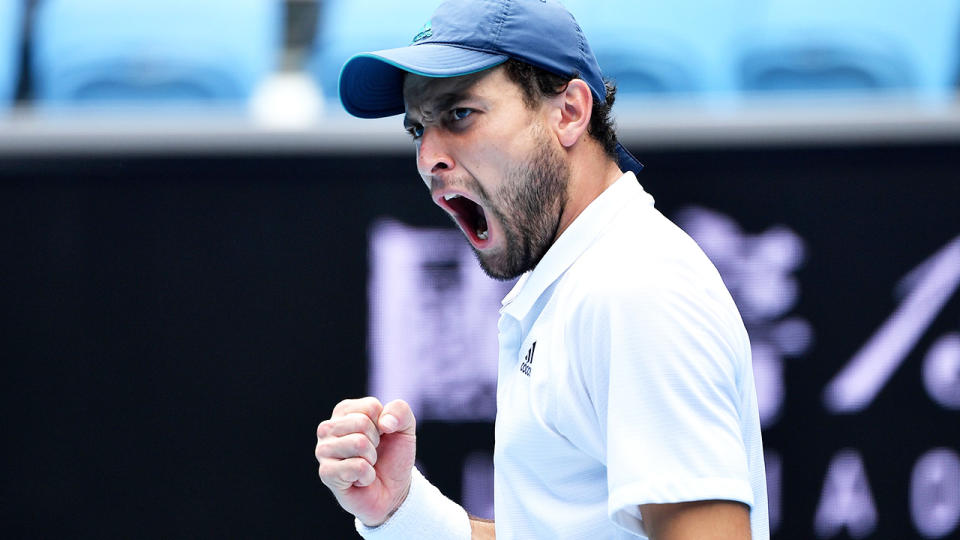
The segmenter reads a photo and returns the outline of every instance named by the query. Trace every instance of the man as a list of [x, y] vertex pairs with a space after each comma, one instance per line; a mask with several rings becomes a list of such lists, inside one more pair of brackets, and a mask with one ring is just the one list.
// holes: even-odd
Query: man
[[436, 204], [448, 212], [463, 231], [487, 274], [502, 279], [523, 276], [504, 302], [499, 325], [500, 350], [495, 449], [495, 523], [472, 518], [424, 479], [414, 466], [416, 418], [403, 400], [382, 405], [375, 397], [342, 401], [317, 429], [319, 475], [345, 509], [356, 517], [358, 531], [366, 538], [656, 538], [768, 538], [766, 496], [758, 413], [746, 332], [719, 275], [693, 241], [660, 214], [634, 176], [642, 166], [616, 141], [608, 116], [615, 92], [605, 83], [589, 46], [569, 12], [552, 0], [454, 0], [441, 5], [411, 46], [355, 56], [342, 68], [341, 99], [348, 112], [363, 118], [405, 113], [404, 124], [416, 143], [418, 169]]

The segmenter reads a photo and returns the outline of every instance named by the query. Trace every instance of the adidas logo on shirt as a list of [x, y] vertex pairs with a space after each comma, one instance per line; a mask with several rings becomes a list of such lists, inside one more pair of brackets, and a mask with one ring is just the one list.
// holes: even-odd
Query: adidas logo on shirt
[[534, 352], [536, 346], [536, 342], [533, 342], [527, 352], [524, 360], [520, 367], [520, 371], [529, 377], [531, 375]]

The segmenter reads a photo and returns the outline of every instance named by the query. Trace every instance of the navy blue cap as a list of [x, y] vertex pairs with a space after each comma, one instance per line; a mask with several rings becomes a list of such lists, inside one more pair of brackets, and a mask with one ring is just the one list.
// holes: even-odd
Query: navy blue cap
[[[358, 54], [349, 59], [342, 68], [339, 81], [340, 99], [347, 112], [360, 118], [377, 118], [404, 113], [403, 78], [406, 72], [429, 77], [449, 77], [466, 75], [491, 68], [513, 58], [562, 76], [576, 76], [586, 82], [596, 102], [605, 103], [606, 89], [598, 63], [582, 31], [572, 15], [557, 0], [449, 0], [438, 7], [430, 21], [413, 37], [413, 42], [405, 47]], [[623, 169], [638, 172], [643, 166], [618, 142], [619, 165]]]

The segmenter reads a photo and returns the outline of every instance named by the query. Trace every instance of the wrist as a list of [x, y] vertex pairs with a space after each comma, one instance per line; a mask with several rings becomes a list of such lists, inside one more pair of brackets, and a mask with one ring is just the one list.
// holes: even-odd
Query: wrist
[[471, 527], [469, 519], [464, 509], [446, 497], [434, 486], [427, 481], [418, 470], [414, 467], [407, 494], [401, 503], [387, 519], [376, 527], [367, 526], [359, 519], [355, 520], [356, 529], [361, 536], [368, 540], [389, 540], [407, 538], [466, 540], [471, 539]]
[[395, 506], [390, 510], [384, 518], [379, 521], [374, 522], [365, 520], [357, 516], [357, 520], [366, 527], [372, 529], [378, 527], [392, 518], [404, 503], [409, 495], [410, 489], [413, 482], [413, 471], [420, 472], [414, 467], [411, 473], [411, 478]]

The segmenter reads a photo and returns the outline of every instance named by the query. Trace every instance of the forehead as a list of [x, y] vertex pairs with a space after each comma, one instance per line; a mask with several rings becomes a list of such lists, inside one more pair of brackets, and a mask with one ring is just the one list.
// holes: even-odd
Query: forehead
[[489, 98], [506, 95], [504, 85], [512, 85], [501, 69], [495, 68], [481, 72], [455, 77], [426, 77], [410, 73], [405, 75], [403, 87], [404, 102], [408, 113], [418, 109], [431, 110], [440, 109], [454, 101], [466, 98]]

